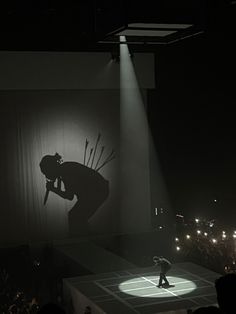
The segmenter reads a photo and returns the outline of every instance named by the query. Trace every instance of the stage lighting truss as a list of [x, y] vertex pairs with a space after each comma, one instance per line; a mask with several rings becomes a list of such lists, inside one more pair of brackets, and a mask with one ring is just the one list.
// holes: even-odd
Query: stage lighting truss
[[[169, 44], [195, 36], [202, 34], [204, 32], [201, 28], [196, 26], [192, 24], [183, 24], [151, 23], [132, 23], [127, 25], [105, 35], [104, 39], [98, 41], [99, 43], [122, 44], [148, 45], [165, 44]], [[120, 41], [120, 36], [125, 36], [126, 41]]]

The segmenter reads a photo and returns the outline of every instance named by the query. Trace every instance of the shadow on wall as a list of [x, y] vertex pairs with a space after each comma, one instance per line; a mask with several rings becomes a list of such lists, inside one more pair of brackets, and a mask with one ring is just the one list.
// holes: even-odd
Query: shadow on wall
[[103, 160], [104, 146], [101, 147], [98, 157], [96, 156], [98, 145], [101, 136], [99, 133], [98, 136], [95, 147], [91, 148], [87, 154], [89, 141], [86, 139], [85, 143], [84, 160], [83, 164], [71, 161], [63, 162], [62, 157], [57, 153], [54, 155], [47, 155], [43, 157], [40, 163], [41, 172], [46, 176], [46, 191], [44, 199], [44, 206], [46, 203], [50, 192], [53, 192], [64, 199], [73, 200], [75, 195], [77, 197], [77, 201], [73, 207], [70, 210], [68, 215], [70, 236], [83, 235], [87, 235], [89, 232], [89, 228], [88, 221], [105, 201], [108, 197], [109, 193], [109, 181], [103, 178], [99, 171], [101, 169], [110, 161], [115, 158], [114, 150]]

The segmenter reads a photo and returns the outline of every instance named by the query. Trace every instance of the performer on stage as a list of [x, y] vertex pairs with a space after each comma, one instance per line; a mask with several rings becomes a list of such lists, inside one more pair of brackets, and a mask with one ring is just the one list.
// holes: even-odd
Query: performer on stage
[[[153, 260], [156, 266], [160, 266], [160, 274], [159, 283], [157, 287], [160, 288], [170, 286], [170, 285], [166, 277], [167, 272], [170, 270], [171, 266], [171, 262], [162, 256], [159, 257], [155, 256], [154, 255]], [[164, 280], [164, 284], [162, 283]]]

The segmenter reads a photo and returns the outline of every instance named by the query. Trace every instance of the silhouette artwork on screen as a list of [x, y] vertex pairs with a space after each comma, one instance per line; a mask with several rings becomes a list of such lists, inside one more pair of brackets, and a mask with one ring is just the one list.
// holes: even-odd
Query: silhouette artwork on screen
[[71, 161], [63, 162], [62, 158], [57, 152], [53, 155], [47, 155], [43, 157], [40, 163], [41, 172], [46, 176], [46, 191], [44, 199], [44, 206], [46, 203], [50, 192], [53, 192], [63, 198], [72, 201], [76, 197], [77, 201], [69, 212], [69, 225], [70, 235], [80, 235], [88, 233], [88, 220], [94, 215], [97, 210], [106, 200], [109, 194], [109, 182], [98, 172], [109, 162], [116, 157], [113, 150], [111, 152], [104, 160], [103, 156], [105, 147], [101, 147], [97, 157], [98, 143], [102, 135], [98, 134], [95, 146], [88, 151], [89, 147], [89, 143], [87, 138], [85, 144], [83, 165], [82, 163]]

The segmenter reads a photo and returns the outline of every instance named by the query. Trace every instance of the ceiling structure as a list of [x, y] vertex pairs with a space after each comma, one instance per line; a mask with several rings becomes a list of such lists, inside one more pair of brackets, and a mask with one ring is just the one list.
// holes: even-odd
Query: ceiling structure
[[160, 0], [152, 1], [148, 0], [140, 2], [136, 1], [82, 0], [76, 2], [69, 0], [63, 3], [54, 0], [40, 1], [33, 1], [29, 0], [15, 1], [3, 1], [0, 6], [0, 33], [1, 37], [0, 50], [35, 50], [60, 51], [109, 50], [109, 45], [119, 42], [119, 35], [125, 35], [128, 41], [140, 47], [136, 49], [146, 49], [151, 50], [153, 45], [168, 44], [176, 41], [205, 33], [225, 37], [231, 37], [234, 33], [234, 17], [236, 9], [235, 1], [227, 0]]

